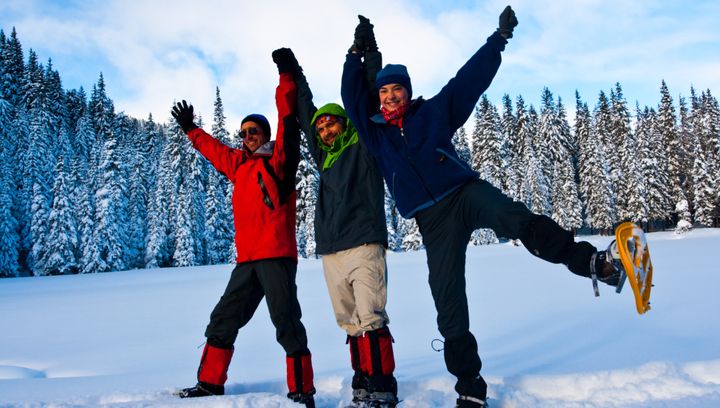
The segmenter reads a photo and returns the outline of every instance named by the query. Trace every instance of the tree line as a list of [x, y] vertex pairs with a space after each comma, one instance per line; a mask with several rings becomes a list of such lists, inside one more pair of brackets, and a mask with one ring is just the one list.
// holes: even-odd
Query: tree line
[[[31, 276], [105, 272], [142, 268], [232, 263], [235, 256], [230, 183], [192, 148], [189, 141], [170, 115], [158, 123], [151, 115], [141, 120], [116, 111], [112, 100], [107, 94], [102, 74], [89, 92], [81, 88], [66, 91], [50, 59], [43, 65], [32, 49], [25, 55], [14, 28], [9, 36], [0, 29], [0, 277]], [[709, 90], [674, 99], [663, 81], [657, 107], [629, 107], [618, 82], [608, 93], [601, 91], [593, 109], [576, 94], [573, 124], [562, 101], [544, 88], [539, 111], [522, 98], [505, 95], [497, 106], [483, 96], [470, 122], [456, 133], [452, 140], [460, 156], [483, 177], [532, 210], [552, 217], [566, 228], [582, 233], [609, 233], [619, 221], [632, 220], [651, 230], [674, 227], [680, 232], [696, 226], [718, 226], [720, 218], [720, 106]], [[314, 207], [319, 177], [303, 140], [301, 162], [296, 176], [298, 249], [302, 257], [315, 257], [314, 228]], [[386, 216], [391, 251], [409, 251], [423, 247], [415, 221], [400, 218], [390, 196], [386, 193]], [[220, 91], [218, 87], [209, 132], [229, 146], [240, 147], [240, 139], [227, 130]], [[501, 241], [488, 229], [474, 232], [471, 243], [477, 245]], [[201, 116], [196, 123], [205, 127]]]

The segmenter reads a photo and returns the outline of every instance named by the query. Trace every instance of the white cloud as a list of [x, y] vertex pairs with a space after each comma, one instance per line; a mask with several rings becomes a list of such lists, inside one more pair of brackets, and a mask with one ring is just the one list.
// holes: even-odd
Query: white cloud
[[[0, 7], [0, 25], [7, 30], [16, 25], [23, 47], [39, 50], [41, 61], [51, 56], [64, 79], [74, 77], [71, 86], [91, 86], [102, 71], [117, 110], [142, 119], [152, 112], [157, 121], [166, 121], [173, 99], [190, 100], [208, 123], [211, 119], [216, 85], [220, 88], [231, 132], [244, 115], [252, 112], [263, 113], [275, 122], [274, 93], [278, 75], [269, 53], [280, 46], [292, 47], [304, 69], [318, 104], [339, 100], [340, 80], [345, 52], [352, 42], [357, 13], [366, 15], [373, 23], [385, 62], [406, 64], [413, 79], [414, 94], [428, 97], [437, 92], [496, 27], [498, 15], [507, 2], [484, 1], [457, 8], [450, 2], [433, 14], [409, 0], [390, 2], [371, 0], [358, 4], [352, 1], [211, 1], [201, 2], [185, 0], [131, 2], [112, 0], [74, 3], [53, 14], [45, 14], [61, 8], [39, 1], [26, 3], [9, 1]], [[666, 79], [672, 92], [688, 94], [690, 85], [717, 90], [720, 84], [718, 53], [720, 34], [714, 27], [719, 7], [712, 2], [698, 2], [683, 6], [671, 2], [577, 1], [541, 2], [522, 0], [513, 2], [520, 24], [505, 53], [503, 65], [488, 93], [492, 96], [522, 94], [528, 102], [537, 104], [542, 87], [549, 86], [572, 111], [575, 88], [590, 104], [599, 91], [619, 82], [626, 88], [645, 93], [639, 96], [626, 91], [626, 98], [646, 104], [656, 104], [660, 79]]]

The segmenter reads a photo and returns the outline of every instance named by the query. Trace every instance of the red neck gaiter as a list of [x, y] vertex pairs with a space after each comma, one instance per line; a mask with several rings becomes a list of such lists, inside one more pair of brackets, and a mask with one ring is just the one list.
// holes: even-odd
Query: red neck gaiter
[[381, 112], [386, 122], [392, 125], [402, 128], [403, 118], [408, 109], [410, 105], [409, 103], [405, 103], [393, 111], [389, 111], [383, 107], [381, 107]]

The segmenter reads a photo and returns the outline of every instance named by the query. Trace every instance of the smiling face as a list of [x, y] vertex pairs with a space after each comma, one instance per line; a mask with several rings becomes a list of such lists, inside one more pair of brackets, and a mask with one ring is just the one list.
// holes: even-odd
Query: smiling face
[[266, 143], [269, 139], [269, 135], [266, 135], [261, 127], [253, 121], [248, 121], [242, 124], [240, 133], [244, 144], [250, 152], [254, 152], [261, 146]]
[[393, 111], [404, 104], [409, 103], [409, 95], [405, 87], [397, 83], [392, 83], [382, 86], [379, 90], [379, 98], [382, 107], [388, 111]]
[[323, 143], [328, 146], [332, 146], [336, 138], [345, 131], [345, 127], [342, 121], [335, 117], [332, 116], [330, 120], [319, 120], [316, 126], [316, 130], [318, 135]]

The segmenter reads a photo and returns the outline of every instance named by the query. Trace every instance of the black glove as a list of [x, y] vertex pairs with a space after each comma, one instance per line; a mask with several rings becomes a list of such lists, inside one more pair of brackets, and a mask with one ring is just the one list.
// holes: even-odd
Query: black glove
[[279, 48], [272, 52], [272, 58], [277, 66], [279, 73], [290, 73], [294, 75], [297, 73], [302, 72], [298, 62], [291, 49], [287, 48]]
[[187, 102], [183, 99], [182, 103], [177, 103], [172, 109], [171, 115], [175, 118], [179, 125], [185, 133], [188, 133], [189, 131], [198, 127], [193, 121], [194, 114], [194, 110], [192, 105], [188, 106]]
[[499, 24], [498, 33], [504, 37], [504, 38], [508, 39], [513, 37], [513, 29], [518, 25], [518, 21], [512, 8], [508, 4], [499, 17]]
[[377, 51], [378, 49], [373, 30], [373, 26], [367, 18], [361, 15], [358, 15], [359, 21], [354, 34], [354, 42], [351, 48], [351, 52], [354, 50], [363, 53], [367, 51]]

